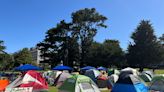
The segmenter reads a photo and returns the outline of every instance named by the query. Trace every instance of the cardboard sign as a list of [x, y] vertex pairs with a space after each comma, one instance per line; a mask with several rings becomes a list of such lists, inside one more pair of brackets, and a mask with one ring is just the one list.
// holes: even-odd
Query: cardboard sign
[[21, 87], [19, 88], [8, 88], [4, 91], [7, 92], [32, 92], [33, 88], [34, 87]]

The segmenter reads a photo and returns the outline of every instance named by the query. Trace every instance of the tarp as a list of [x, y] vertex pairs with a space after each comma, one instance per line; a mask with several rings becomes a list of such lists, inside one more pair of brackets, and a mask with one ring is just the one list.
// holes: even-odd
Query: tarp
[[23, 71], [34, 70], [42, 70], [42, 68], [29, 64], [26, 64], [15, 68], [15, 70], [19, 71]]
[[4, 80], [0, 80], [0, 92], [4, 91], [7, 86], [8, 84], [9, 86], [9, 80], [5, 79]]
[[108, 69], [104, 67], [98, 67], [97, 70], [101, 70], [106, 71]]
[[[13, 88], [32, 87], [33, 88], [33, 92], [39, 92], [48, 90], [48, 85], [45, 80], [41, 75], [40, 73], [33, 70], [28, 70], [26, 74], [19, 77], [9, 85], [8, 84], [7, 88], [12, 90]], [[5, 92], [11, 92], [9, 90]]]
[[53, 70], [72, 70], [74, 69], [68, 66], [59, 65], [59, 66], [54, 67]]
[[87, 66], [82, 68], [81, 69], [81, 70], [85, 70], [96, 69], [96, 68], [91, 66]]

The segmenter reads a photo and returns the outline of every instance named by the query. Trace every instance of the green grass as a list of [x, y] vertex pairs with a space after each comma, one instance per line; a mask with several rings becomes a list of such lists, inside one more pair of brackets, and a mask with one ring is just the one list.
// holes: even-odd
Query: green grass
[[155, 69], [155, 74], [164, 74], [164, 69], [160, 69], [160, 71], [158, 68], [156, 71]]
[[52, 86], [49, 87], [49, 92], [58, 92], [57, 88], [56, 88]]

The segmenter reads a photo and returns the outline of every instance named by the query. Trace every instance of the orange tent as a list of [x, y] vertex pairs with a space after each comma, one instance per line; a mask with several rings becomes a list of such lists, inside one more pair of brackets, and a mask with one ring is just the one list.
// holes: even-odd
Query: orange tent
[[9, 84], [9, 80], [5, 79], [4, 80], [0, 80], [0, 92], [5, 90], [5, 89]]

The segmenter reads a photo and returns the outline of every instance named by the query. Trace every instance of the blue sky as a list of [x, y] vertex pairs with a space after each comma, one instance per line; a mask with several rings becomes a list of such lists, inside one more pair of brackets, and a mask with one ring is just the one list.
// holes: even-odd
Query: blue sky
[[4, 40], [7, 47], [6, 51], [10, 53], [12, 53], [21, 49], [25, 47], [31, 47], [35, 46], [38, 42], [43, 40], [45, 35], [45, 32], [49, 29], [55, 26], [59, 21], [65, 19], [68, 23], [71, 19], [71, 13], [80, 9], [85, 8], [96, 8], [98, 12], [102, 14], [108, 18], [108, 21], [106, 21], [108, 28], [99, 30], [95, 38], [95, 40], [99, 42], [103, 42], [106, 39], [116, 39], [120, 41], [120, 45], [125, 51], [127, 47], [130, 40], [130, 36], [131, 34], [135, 29], [139, 22], [143, 19], [150, 20], [155, 30], [155, 35], [160, 36], [164, 31], [164, 0], [0, 0], [0, 40]]

